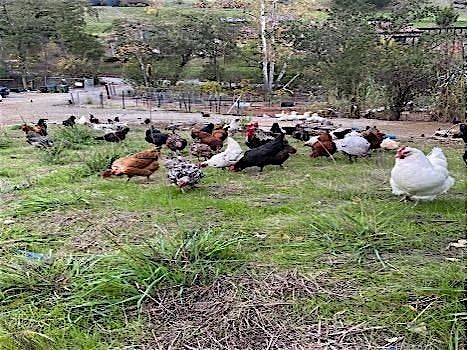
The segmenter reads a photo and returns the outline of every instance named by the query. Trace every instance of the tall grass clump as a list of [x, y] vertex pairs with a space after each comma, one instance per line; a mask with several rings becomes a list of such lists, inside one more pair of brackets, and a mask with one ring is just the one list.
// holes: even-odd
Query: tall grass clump
[[95, 138], [95, 134], [89, 127], [78, 125], [71, 127], [63, 127], [61, 126], [56, 128], [53, 133], [52, 138], [55, 144], [57, 144], [66, 149], [79, 150], [85, 145], [91, 145], [96, 143]]
[[398, 243], [397, 233], [392, 228], [392, 223], [395, 219], [397, 215], [391, 215], [387, 212], [383, 211], [376, 211], [361, 205], [357, 212], [347, 208], [333, 214], [322, 214], [315, 217], [309, 227], [313, 234], [319, 234], [329, 250], [337, 252], [349, 252], [362, 256], [368, 253], [374, 253], [378, 255], [380, 249], [391, 249], [391, 247]]
[[61, 193], [55, 193], [36, 195], [32, 195], [22, 200], [16, 208], [14, 213], [17, 215], [26, 215], [36, 213], [40, 213], [67, 208], [79, 208], [88, 207], [91, 203], [80, 194], [65, 192]]
[[99, 149], [96, 149], [91, 152], [83, 153], [80, 157], [84, 165], [83, 174], [86, 176], [92, 175], [110, 168], [113, 162], [122, 155], [122, 150], [114, 145], [107, 145]]

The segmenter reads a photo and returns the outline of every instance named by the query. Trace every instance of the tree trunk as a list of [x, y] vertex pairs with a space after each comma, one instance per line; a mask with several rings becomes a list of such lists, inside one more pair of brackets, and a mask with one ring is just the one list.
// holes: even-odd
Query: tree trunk
[[27, 82], [27, 75], [25, 71], [22, 71], [21, 77], [22, 81], [23, 89], [27, 90], [28, 87]]
[[400, 120], [401, 114], [403, 110], [403, 107], [396, 104], [394, 104], [394, 105], [390, 107], [391, 114], [390, 116], [390, 120], [395, 121], [396, 121]]
[[141, 71], [144, 81], [144, 83], [145, 87], [149, 87], [149, 80], [147, 76], [146, 68], [145, 68], [143, 60], [141, 56], [137, 55], [136, 57], [139, 63]]
[[266, 15], [265, 4], [265, 0], [260, 0], [260, 33], [262, 44], [262, 53], [263, 57], [262, 62], [263, 86], [264, 94], [264, 98], [267, 99], [271, 93], [271, 90], [269, 80], [270, 75], [269, 74], [269, 49], [267, 40], [266, 35], [266, 22], [267, 20]]

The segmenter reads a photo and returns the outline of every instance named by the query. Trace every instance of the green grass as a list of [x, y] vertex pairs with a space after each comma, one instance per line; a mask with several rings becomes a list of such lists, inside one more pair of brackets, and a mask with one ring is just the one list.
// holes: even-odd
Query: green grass
[[[26, 144], [19, 129], [7, 129], [0, 155], [0, 349], [118, 349], [147, 342], [151, 323], [144, 311], [150, 301], [168, 287], [183, 290], [208, 284], [219, 276], [233, 275], [262, 267], [299, 272], [309, 276], [322, 288], [314, 295], [295, 302], [294, 309], [298, 315], [313, 314], [315, 322], [331, 325], [337, 317], [350, 327], [363, 323], [368, 327], [384, 327], [383, 333], [373, 333], [369, 338], [378, 342], [384, 338], [403, 337], [407, 347], [438, 349], [461, 349], [465, 340], [466, 249], [447, 248], [449, 243], [465, 237], [466, 209], [466, 169], [461, 159], [461, 145], [442, 145], [457, 183], [448, 193], [429, 203], [403, 203], [391, 194], [388, 178], [394, 154], [384, 153], [350, 164], [346, 157], [337, 154], [336, 164], [326, 159], [308, 159], [309, 150], [292, 140], [299, 150], [286, 164], [285, 168], [267, 167], [262, 174], [252, 168], [238, 174], [211, 168], [204, 170], [206, 175], [196, 189], [183, 193], [167, 184], [164, 166], [153, 175], [151, 180], [114, 178], [105, 180], [98, 176], [115, 158], [148, 147], [143, 139], [144, 131], [134, 127], [125, 143], [112, 145], [94, 141], [86, 129], [67, 130], [50, 126], [50, 134], [61, 151], [35, 149]], [[434, 145], [428, 142], [415, 145], [426, 152]]]

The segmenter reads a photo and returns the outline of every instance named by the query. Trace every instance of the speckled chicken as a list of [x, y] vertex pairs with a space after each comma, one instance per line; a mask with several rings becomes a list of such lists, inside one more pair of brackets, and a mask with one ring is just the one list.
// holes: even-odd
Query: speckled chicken
[[38, 148], [42, 148], [51, 147], [53, 146], [53, 143], [48, 136], [44, 136], [37, 133], [33, 131], [30, 131], [26, 133], [26, 140], [29, 144]]
[[201, 158], [206, 160], [207, 159], [213, 156], [213, 152], [211, 148], [207, 145], [202, 143], [198, 140], [195, 140], [192, 144], [190, 148], [190, 154], [197, 157], [199, 161]]
[[118, 176], [127, 175], [129, 180], [134, 176], [146, 176], [148, 180], [149, 178], [159, 167], [158, 158], [159, 160], [159, 151], [155, 149], [148, 149], [129, 156], [120, 158], [116, 160], [112, 163], [111, 169], [106, 170], [102, 175], [105, 179], [112, 176]]
[[166, 145], [170, 150], [174, 151], [174, 152], [183, 150], [187, 145], [187, 140], [175, 133], [174, 133], [167, 135]]
[[178, 187], [182, 190], [186, 188], [191, 188], [195, 187], [198, 182], [202, 179], [204, 175], [198, 166], [192, 163], [181, 156], [177, 156], [177, 157], [170, 159], [165, 162], [165, 165], [167, 169], [167, 175], [170, 182]]

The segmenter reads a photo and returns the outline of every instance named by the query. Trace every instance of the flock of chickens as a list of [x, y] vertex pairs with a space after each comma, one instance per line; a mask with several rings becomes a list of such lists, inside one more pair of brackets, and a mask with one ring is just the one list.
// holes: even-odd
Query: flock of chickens
[[[374, 149], [397, 150], [390, 180], [393, 193], [406, 199], [423, 200], [433, 200], [437, 195], [447, 192], [454, 182], [447, 169], [447, 161], [441, 149], [435, 147], [428, 156], [417, 149], [399, 145], [392, 135], [386, 135], [375, 127], [367, 127], [362, 131], [350, 128], [336, 128], [332, 130], [333, 123], [324, 120], [315, 121], [319, 126], [307, 129], [300, 125], [281, 128], [278, 123], [273, 123], [269, 131], [262, 130], [256, 122], [248, 123], [244, 129], [245, 143], [248, 148], [245, 152], [233, 136], [241, 130], [238, 118], [225, 125], [216, 125], [212, 123], [202, 126], [194, 125], [189, 132], [193, 140], [189, 148], [190, 154], [198, 159], [198, 164], [193, 163], [179, 154], [188, 146], [188, 141], [176, 133], [177, 125], [169, 126], [167, 134], [151, 125], [145, 132], [145, 140], [155, 146], [149, 149], [115, 160], [109, 169], [102, 173], [103, 178], [126, 175], [129, 181], [133, 176], [144, 176], [148, 178], [160, 167], [162, 146], [173, 152], [171, 157], [164, 160], [168, 180], [182, 190], [196, 186], [203, 177], [202, 167], [227, 168], [235, 173], [250, 167], [259, 167], [261, 172], [266, 165], [281, 165], [297, 150], [288, 143], [286, 135], [305, 141], [304, 145], [311, 148], [310, 158], [327, 157], [334, 159], [333, 155], [338, 151], [347, 155], [350, 161], [367, 156]], [[72, 127], [76, 124], [86, 125], [104, 132], [104, 136], [94, 138], [109, 142], [119, 142], [124, 140], [130, 129], [117, 118], [101, 124], [98, 119], [91, 115], [87, 118], [71, 116], [61, 123], [65, 126]], [[23, 124], [21, 128], [25, 133], [27, 142], [38, 147], [53, 147], [53, 142], [48, 137], [46, 119], [40, 119], [36, 125]], [[462, 138], [466, 141], [466, 127], [460, 127]]]

